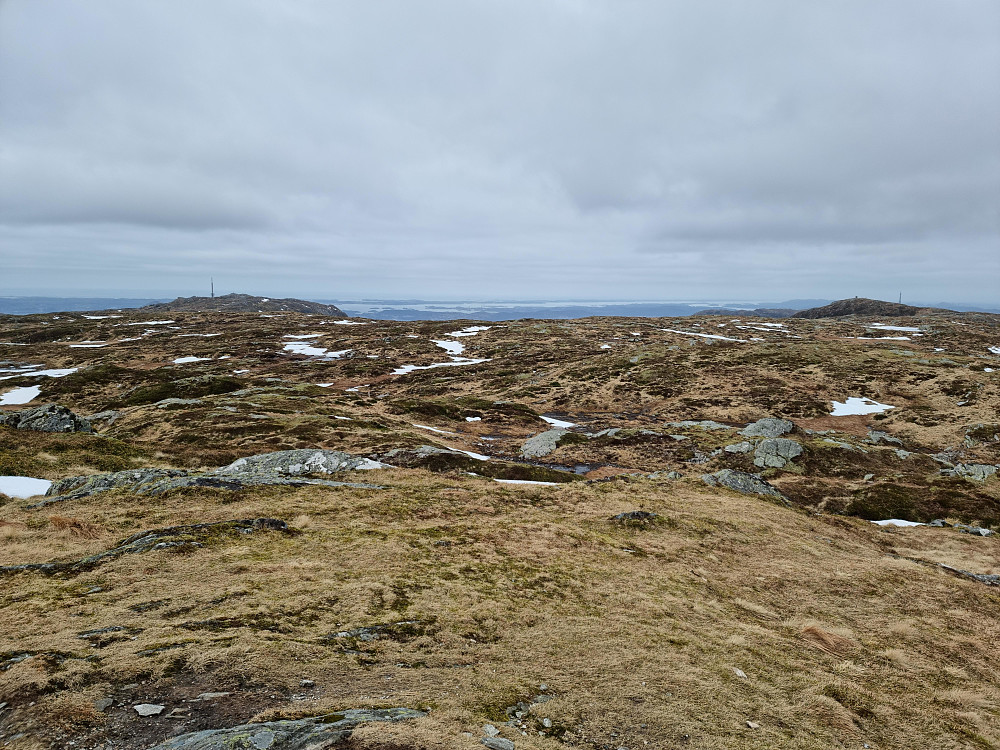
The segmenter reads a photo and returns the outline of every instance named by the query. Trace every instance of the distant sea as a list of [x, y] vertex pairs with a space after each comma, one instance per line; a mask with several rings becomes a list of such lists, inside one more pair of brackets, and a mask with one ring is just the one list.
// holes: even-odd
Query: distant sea
[[[586, 300], [564, 301], [461, 301], [410, 300], [355, 300], [317, 299], [316, 301], [335, 305], [352, 317], [405, 321], [466, 319], [470, 320], [501, 321], [527, 318], [546, 319], [568, 319], [598, 316], [649, 317], [681, 317], [696, 314], [702, 310], [713, 308], [748, 311], [760, 308], [781, 308], [799, 310], [829, 304], [829, 299], [799, 299], [779, 301], [714, 300], [650, 301], [604, 301]], [[9, 296], [0, 298], [0, 314], [21, 315], [64, 312], [95, 311], [136, 308], [155, 303], [171, 301], [164, 298], [73, 297]], [[975, 306], [944, 302], [927, 303], [911, 302], [960, 311], [978, 311], [1000, 314], [1000, 306]]]
[[569, 319], [596, 316], [652, 317], [682, 317], [695, 314], [704, 309], [719, 308], [748, 311], [760, 307], [784, 307], [794, 309], [805, 309], [826, 304], [828, 300], [797, 300], [767, 304], [749, 301], [587, 301], [458, 301], [394, 300], [358, 300], [352, 301], [320, 300], [337, 306], [350, 316], [389, 320], [446, 320], [459, 319], [499, 321], [529, 318], [542, 319]]

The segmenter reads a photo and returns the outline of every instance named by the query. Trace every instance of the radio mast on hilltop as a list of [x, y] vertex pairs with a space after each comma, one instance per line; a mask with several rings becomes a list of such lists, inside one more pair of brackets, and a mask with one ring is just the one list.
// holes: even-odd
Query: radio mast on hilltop
[[211, 291], [211, 298], [214, 298], [214, 277], [210, 277]]

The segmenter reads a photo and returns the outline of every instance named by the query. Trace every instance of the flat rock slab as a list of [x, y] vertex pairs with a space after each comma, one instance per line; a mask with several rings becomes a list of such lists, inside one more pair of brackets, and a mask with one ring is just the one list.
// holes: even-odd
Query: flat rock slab
[[347, 739], [358, 725], [367, 723], [416, 719], [427, 715], [423, 712], [407, 708], [391, 708], [372, 710], [349, 710], [336, 714], [297, 720], [285, 720], [241, 725], [225, 729], [205, 730], [182, 735], [167, 740], [155, 746], [149, 750], [318, 750], [331, 747]]

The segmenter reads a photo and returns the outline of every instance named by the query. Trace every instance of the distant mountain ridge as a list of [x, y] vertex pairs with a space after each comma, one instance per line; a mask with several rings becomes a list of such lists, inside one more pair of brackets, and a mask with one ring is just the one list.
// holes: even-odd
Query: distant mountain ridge
[[181, 312], [201, 312], [206, 311], [229, 312], [298, 312], [344, 318], [348, 317], [343, 311], [333, 305], [291, 298], [278, 299], [233, 293], [216, 297], [180, 297], [170, 302], [148, 305], [140, 309], [152, 311]]
[[789, 317], [811, 319], [844, 317], [854, 315], [865, 316], [909, 317], [920, 314], [925, 314], [956, 311], [930, 307], [917, 307], [903, 304], [865, 298], [856, 297], [837, 301], [824, 306], [799, 311]]

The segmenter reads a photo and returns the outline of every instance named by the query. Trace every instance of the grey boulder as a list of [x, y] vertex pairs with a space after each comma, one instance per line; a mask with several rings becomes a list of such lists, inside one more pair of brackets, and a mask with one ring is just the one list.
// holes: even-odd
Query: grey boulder
[[86, 419], [75, 414], [66, 407], [55, 404], [48, 404], [5, 414], [0, 414], [0, 425], [6, 425], [21, 430], [26, 430], [57, 433], [75, 432], [92, 433], [93, 429], [91, 423]]
[[745, 437], [753, 437], [776, 438], [793, 431], [795, 426], [791, 421], [770, 417], [766, 417], [752, 423], [739, 432]]
[[557, 449], [559, 440], [565, 435], [569, 434], [569, 430], [559, 428], [555, 428], [535, 435], [527, 440], [521, 447], [521, 456], [528, 459], [543, 457], [552, 453]]
[[873, 430], [869, 429], [868, 433], [867, 442], [876, 445], [882, 443], [895, 445], [901, 447], [903, 446], [902, 441], [898, 438], [891, 436], [890, 434], [883, 431]]
[[332, 747], [348, 739], [357, 726], [371, 722], [399, 721], [424, 717], [425, 713], [417, 710], [404, 708], [366, 710], [354, 709], [320, 717], [246, 724], [224, 729], [198, 731], [174, 737], [154, 746], [149, 750], [319, 750]]
[[758, 444], [755, 453], [754, 464], [759, 467], [783, 468], [787, 463], [802, 454], [803, 450], [801, 445], [796, 441], [785, 438], [770, 438], [762, 441]]
[[773, 486], [759, 476], [729, 469], [723, 469], [715, 473], [702, 475], [702, 480], [709, 486], [721, 487], [745, 494], [759, 495], [778, 498], [786, 504], [788, 503], [787, 499]]
[[997, 473], [998, 467], [994, 465], [984, 464], [974, 464], [960, 463], [951, 468], [942, 469], [940, 473], [949, 476], [959, 477], [969, 479], [975, 481], [984, 481]]

